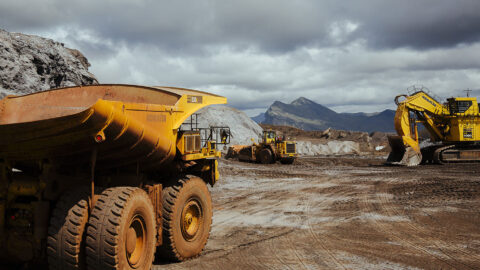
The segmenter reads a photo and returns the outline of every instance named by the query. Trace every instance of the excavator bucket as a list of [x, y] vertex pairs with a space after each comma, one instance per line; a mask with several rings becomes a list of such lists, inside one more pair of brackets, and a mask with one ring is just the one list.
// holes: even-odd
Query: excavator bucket
[[406, 146], [401, 136], [388, 136], [388, 139], [391, 150], [386, 163], [390, 165], [413, 166], [419, 165], [422, 160], [421, 153], [417, 153], [412, 147]]

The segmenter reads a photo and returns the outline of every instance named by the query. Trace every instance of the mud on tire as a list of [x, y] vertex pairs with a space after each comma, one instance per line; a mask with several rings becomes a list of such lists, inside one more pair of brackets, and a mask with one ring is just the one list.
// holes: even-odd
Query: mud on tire
[[173, 261], [181, 261], [196, 257], [202, 252], [207, 242], [210, 232], [212, 216], [212, 208], [211, 197], [206, 183], [200, 177], [192, 177], [179, 180], [164, 187], [162, 192], [163, 204], [163, 242], [157, 252], [158, 257]]
[[259, 153], [259, 161], [263, 164], [268, 164], [273, 163], [273, 156], [272, 151], [266, 148], [263, 148]]
[[89, 188], [80, 188], [82, 189], [68, 191], [63, 194], [57, 203], [51, 217], [48, 230], [47, 245], [47, 250], [49, 269], [85, 269], [84, 236], [86, 226], [88, 219], [88, 204]]
[[89, 269], [150, 269], [153, 261], [156, 243], [156, 227], [152, 202], [146, 193], [142, 189], [131, 187], [116, 187], [107, 189], [100, 195], [90, 216], [87, 228], [86, 245], [87, 264]]

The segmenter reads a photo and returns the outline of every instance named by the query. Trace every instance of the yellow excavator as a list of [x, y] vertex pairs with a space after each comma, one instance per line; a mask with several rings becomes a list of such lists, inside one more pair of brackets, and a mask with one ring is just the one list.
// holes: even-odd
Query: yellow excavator
[[[446, 103], [440, 103], [424, 88], [415, 88], [410, 95], [398, 95], [395, 99], [397, 107], [394, 123], [398, 136], [388, 136], [389, 143], [392, 150], [387, 159], [387, 164], [414, 166], [424, 163], [471, 162], [480, 161], [480, 122], [479, 105], [475, 97], [456, 97], [448, 98]], [[418, 130], [418, 124], [423, 124], [431, 137], [432, 145], [420, 149]]]

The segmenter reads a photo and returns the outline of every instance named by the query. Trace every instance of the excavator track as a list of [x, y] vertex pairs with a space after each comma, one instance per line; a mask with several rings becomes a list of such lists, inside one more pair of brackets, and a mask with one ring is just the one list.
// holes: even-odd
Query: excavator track
[[433, 151], [432, 159], [433, 163], [438, 164], [443, 164], [444, 162], [442, 153], [446, 150], [451, 148], [454, 147], [453, 145], [451, 146], [447, 146], [439, 147]]
[[473, 148], [461, 147], [454, 145], [440, 145], [436, 146], [432, 146], [428, 147], [422, 149], [422, 155], [423, 157], [422, 164], [431, 163], [437, 164], [450, 163], [469, 163], [480, 162], [480, 147]]
[[463, 162], [467, 163], [476, 162], [480, 162], [480, 147], [478, 148], [460, 148], [453, 146], [451, 147], [446, 147], [442, 149], [440, 149], [439, 154], [439, 161], [445, 163], [450, 163]]

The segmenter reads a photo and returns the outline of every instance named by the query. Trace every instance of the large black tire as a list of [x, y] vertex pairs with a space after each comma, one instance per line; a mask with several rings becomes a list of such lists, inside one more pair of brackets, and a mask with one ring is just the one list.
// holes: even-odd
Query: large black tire
[[258, 160], [263, 164], [268, 164], [273, 163], [273, 155], [271, 150], [267, 148], [263, 148], [265, 149], [260, 150]]
[[293, 163], [295, 160], [295, 158], [284, 158], [279, 161], [283, 164], [293, 164]]
[[146, 192], [139, 188], [127, 187], [116, 187], [107, 189], [100, 195], [90, 216], [87, 228], [86, 245], [86, 249], [87, 265], [89, 269], [101, 270], [108, 269], [150, 269], [153, 261], [156, 243], [156, 225], [153, 206], [151, 201]]
[[89, 188], [81, 188], [74, 191], [72, 190], [65, 192], [58, 201], [52, 214], [48, 230], [47, 245], [47, 250], [49, 269], [85, 269], [84, 235], [86, 226], [88, 219], [88, 204]]
[[163, 242], [157, 252], [158, 257], [173, 261], [182, 261], [196, 257], [202, 252], [207, 242], [210, 232], [212, 217], [212, 205], [210, 193], [206, 184], [201, 178], [196, 177], [192, 177], [188, 179], [182, 179], [164, 187], [162, 194], [163, 204]]

